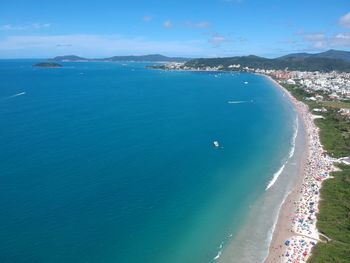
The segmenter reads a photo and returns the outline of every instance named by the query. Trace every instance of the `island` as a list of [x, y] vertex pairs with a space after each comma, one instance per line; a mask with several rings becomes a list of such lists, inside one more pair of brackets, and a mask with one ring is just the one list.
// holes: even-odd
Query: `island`
[[48, 68], [59, 68], [64, 67], [60, 64], [51, 62], [39, 62], [41, 63], [34, 64], [33, 67]]

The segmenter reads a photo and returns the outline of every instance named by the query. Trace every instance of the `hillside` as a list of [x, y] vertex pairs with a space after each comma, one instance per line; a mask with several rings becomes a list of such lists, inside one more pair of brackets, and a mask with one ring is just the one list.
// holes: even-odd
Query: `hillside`
[[255, 56], [250, 55], [250, 56], [233, 57], [221, 58], [197, 59], [191, 60], [185, 64], [185, 66], [199, 68], [210, 66], [210, 67], [214, 67], [222, 65], [224, 69], [229, 67], [231, 65], [235, 65], [239, 64], [241, 68], [244, 67], [266, 69], [282, 70], [286, 69], [290, 70], [311, 71], [332, 71], [334, 70], [339, 71], [350, 72], [350, 63], [343, 60], [337, 59], [327, 58], [313, 57], [306, 57], [301, 55], [297, 56], [287, 56], [283, 58], [271, 59]]
[[322, 58], [335, 59], [339, 59], [348, 62], [350, 62], [350, 53], [349, 51], [331, 50], [333, 49], [324, 52], [312, 54], [308, 53], [297, 53], [291, 54], [277, 58], [282, 60], [284, 59], [293, 57], [294, 58]]

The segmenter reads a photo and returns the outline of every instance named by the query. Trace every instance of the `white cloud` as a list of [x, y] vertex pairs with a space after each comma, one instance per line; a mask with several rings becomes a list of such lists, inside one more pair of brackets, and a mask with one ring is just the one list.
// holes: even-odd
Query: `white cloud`
[[156, 41], [140, 37], [134, 38], [129, 38], [117, 35], [55, 35], [49, 36], [20, 35], [16, 36], [10, 36], [0, 39], [0, 57], [28, 57], [28, 53], [32, 57], [48, 57], [58, 55], [73, 54], [102, 57], [125, 54], [126, 55], [135, 54], [162, 53], [166, 55], [197, 56], [204, 53], [204, 42], [195, 40], [183, 41]]
[[205, 29], [210, 27], [212, 25], [208, 22], [206, 21], [203, 21], [199, 22], [187, 22], [186, 25], [188, 27], [201, 29]]
[[350, 12], [346, 14], [339, 19], [339, 24], [342, 26], [346, 28], [350, 28]]
[[33, 24], [16, 25], [10, 24], [0, 25], [0, 30], [5, 31], [16, 31], [31, 30], [35, 30], [40, 29], [47, 28], [51, 26], [51, 24], [47, 23], [31, 23]]
[[312, 47], [318, 49], [341, 48], [350, 48], [350, 32], [342, 32], [344, 33], [339, 33], [334, 35], [326, 36], [328, 35], [322, 33], [312, 34], [305, 34], [304, 36], [304, 40], [305, 40], [310, 43], [311, 43]]
[[225, 42], [229, 41], [228, 40], [226, 37], [217, 33], [216, 33], [207, 41], [210, 43], [215, 47], [218, 47]]
[[173, 24], [170, 20], [168, 20], [164, 22], [163, 25], [165, 28], [170, 28], [174, 25]]
[[147, 15], [143, 17], [143, 21], [145, 22], [149, 22], [153, 20], [153, 17], [148, 15]]
[[303, 33], [304, 40], [309, 41], [320, 41], [325, 39], [326, 37], [327, 36], [323, 33], [305, 33], [304, 35]]

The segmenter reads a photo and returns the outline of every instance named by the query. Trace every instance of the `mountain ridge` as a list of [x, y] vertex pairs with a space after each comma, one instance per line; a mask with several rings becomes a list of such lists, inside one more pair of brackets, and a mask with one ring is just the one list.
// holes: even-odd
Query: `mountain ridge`
[[115, 56], [103, 58], [88, 58], [82, 57], [75, 55], [71, 55], [57, 56], [53, 58], [49, 59], [50, 61], [69, 62], [90, 61], [104, 61], [108, 62], [119, 61], [124, 61], [151, 62], [185, 62], [190, 60], [190, 58], [180, 57], [169, 57], [159, 54], [150, 54], [146, 55], [142, 55], [116, 56]]
[[339, 50], [331, 49], [326, 51], [318, 53], [293, 53], [283, 56], [276, 58], [279, 59], [284, 59], [289, 57], [293, 57], [304, 58], [311, 57], [315, 58], [315, 57], [319, 58], [323, 58], [338, 59], [345, 61], [350, 62], [350, 53], [349, 51], [345, 51]]

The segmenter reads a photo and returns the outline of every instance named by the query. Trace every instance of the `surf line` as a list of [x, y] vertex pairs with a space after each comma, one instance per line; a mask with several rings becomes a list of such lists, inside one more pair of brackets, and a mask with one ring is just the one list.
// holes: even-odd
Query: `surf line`
[[288, 158], [280, 168], [273, 176], [272, 180], [269, 182], [265, 190], [267, 190], [273, 186], [284, 169], [289, 160], [293, 157], [295, 149], [296, 138], [298, 133], [298, 117], [296, 117], [294, 124], [294, 132], [291, 141], [291, 147], [290, 151], [288, 155]]

